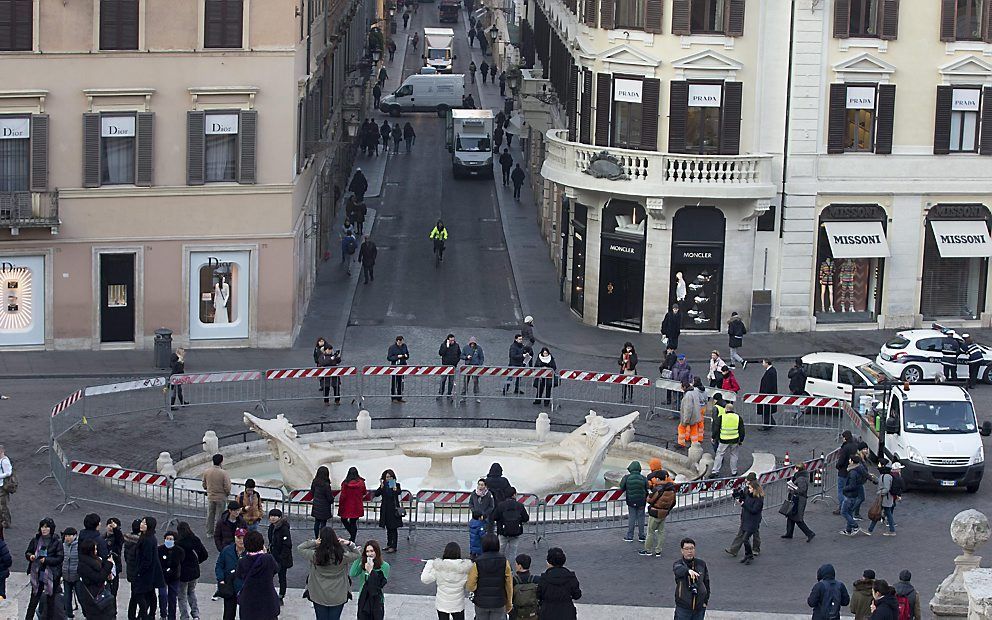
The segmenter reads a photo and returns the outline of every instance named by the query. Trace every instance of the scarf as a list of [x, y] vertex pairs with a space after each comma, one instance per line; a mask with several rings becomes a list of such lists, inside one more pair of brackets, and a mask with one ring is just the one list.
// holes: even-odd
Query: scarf
[[38, 593], [44, 587], [44, 595], [51, 597], [54, 593], [54, 579], [51, 571], [47, 566], [43, 568], [39, 558], [42, 548], [47, 549], [48, 543], [46, 537], [38, 536], [34, 553], [36, 560], [31, 563], [30, 574], [30, 579], [32, 592]]
[[488, 492], [488, 488], [485, 492], [481, 491], [477, 488], [475, 490], [476, 495], [480, 497], [484, 497]]

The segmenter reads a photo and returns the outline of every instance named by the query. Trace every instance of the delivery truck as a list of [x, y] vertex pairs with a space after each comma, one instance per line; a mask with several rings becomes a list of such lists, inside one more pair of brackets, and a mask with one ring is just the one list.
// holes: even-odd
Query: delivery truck
[[492, 137], [494, 125], [494, 118], [492, 110], [464, 109], [450, 110], [446, 117], [446, 143], [451, 156], [454, 177], [471, 176], [493, 177], [493, 164]]
[[425, 52], [423, 57], [426, 61], [428, 66], [434, 67], [440, 73], [452, 73], [452, 61], [456, 58], [453, 53], [453, 47], [454, 31], [450, 28], [424, 28], [424, 48]]
[[439, 22], [444, 23], [457, 23], [461, 7], [461, 3], [460, 0], [440, 0], [439, 7]]
[[380, 110], [393, 116], [398, 116], [404, 112], [427, 111], [434, 112], [443, 117], [448, 110], [461, 107], [465, 91], [463, 74], [415, 74], [407, 77], [393, 93], [383, 97], [380, 102]]

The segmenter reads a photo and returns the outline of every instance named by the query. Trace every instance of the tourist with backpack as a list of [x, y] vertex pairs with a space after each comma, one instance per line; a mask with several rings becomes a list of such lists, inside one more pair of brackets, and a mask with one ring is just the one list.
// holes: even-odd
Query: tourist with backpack
[[496, 526], [496, 531], [499, 537], [500, 547], [507, 558], [515, 558], [518, 546], [519, 538], [523, 532], [523, 525], [529, 521], [529, 515], [523, 504], [516, 499], [516, 489], [512, 486], [507, 490], [508, 497], [494, 507], [492, 519]]
[[883, 536], [892, 536], [896, 534], [892, 510], [895, 504], [895, 499], [891, 492], [893, 478], [890, 468], [880, 463], [879, 472], [877, 497], [868, 514], [870, 523], [865, 533], [870, 536], [880, 521], [884, 518], [887, 523], [888, 531], [883, 533]]
[[547, 552], [547, 561], [548, 569], [542, 574], [538, 584], [537, 594], [540, 605], [539, 617], [549, 620], [575, 620], [577, 616], [574, 601], [580, 599], [582, 594], [578, 580], [574, 572], [564, 567], [567, 557], [561, 548], [553, 547]]
[[480, 478], [477, 483], [477, 488], [471, 495], [469, 500], [471, 515], [469, 523], [470, 545], [470, 553], [473, 560], [482, 553], [481, 539], [487, 529], [491, 529], [490, 525], [495, 503], [492, 493], [488, 490], [485, 479]]
[[842, 608], [850, 604], [850, 597], [845, 585], [836, 579], [835, 568], [830, 564], [824, 564], [817, 570], [817, 582], [812, 589], [807, 601], [809, 607], [813, 609], [812, 620], [840, 620]]
[[450, 541], [445, 547], [442, 557], [429, 560], [425, 563], [421, 576], [422, 583], [427, 584], [436, 583], [435, 606], [439, 620], [459, 620], [464, 618], [465, 602], [465, 588], [469, 573], [474, 563], [468, 559], [462, 559], [459, 544]]
[[641, 543], [645, 541], [644, 523], [645, 519], [645, 508], [647, 496], [647, 480], [641, 473], [641, 467], [639, 461], [632, 461], [627, 468], [629, 473], [622, 478], [619, 488], [626, 493], [626, 502], [628, 509], [628, 527], [624, 542], [633, 542], [635, 525], [638, 530], [638, 538]]
[[854, 616], [854, 620], [868, 620], [871, 614], [871, 605], [873, 601], [872, 591], [876, 575], [874, 570], [866, 569], [863, 573], [862, 578], [854, 582], [849, 609]]
[[899, 574], [899, 581], [894, 587], [899, 615], [897, 620], [921, 620], [921, 603], [920, 596], [911, 583], [912, 575], [909, 570], [902, 570]]
[[646, 500], [648, 516], [647, 523], [647, 535], [643, 549], [638, 552], [639, 555], [660, 557], [663, 545], [665, 520], [676, 502], [675, 487], [670, 478], [666, 478], [660, 485], [653, 488], [651, 493]]
[[528, 554], [520, 554], [515, 557], [515, 572], [513, 578], [513, 607], [510, 613], [510, 620], [536, 620], [539, 616], [538, 585], [540, 577], [530, 574], [531, 558]]
[[475, 616], [476, 620], [504, 620], [512, 608], [513, 598], [512, 572], [509, 563], [500, 551], [498, 536], [488, 533], [482, 539], [482, 554], [477, 557], [468, 574], [467, 589], [474, 594]]
[[357, 242], [353, 233], [349, 231], [342, 239], [341, 244], [341, 254], [342, 256], [341, 263], [346, 266], [347, 275], [351, 276], [351, 269], [352, 257], [354, 256], [357, 249]]
[[873, 610], [869, 620], [900, 620], [898, 601], [897, 602], [895, 589], [888, 585], [885, 580], [878, 579], [874, 581], [873, 590]]

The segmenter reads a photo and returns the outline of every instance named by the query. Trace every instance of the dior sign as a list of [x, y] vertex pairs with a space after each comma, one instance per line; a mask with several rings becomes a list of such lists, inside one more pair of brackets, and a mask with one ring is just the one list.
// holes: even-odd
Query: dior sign
[[26, 139], [30, 137], [30, 119], [26, 117], [4, 118], [0, 117], [0, 139]]
[[237, 134], [239, 130], [239, 118], [238, 114], [211, 114], [206, 116], [206, 120], [205, 131], [206, 135], [224, 135]]
[[108, 117], [106, 116], [101, 118], [101, 137], [133, 137], [135, 134], [135, 116], [120, 116]]

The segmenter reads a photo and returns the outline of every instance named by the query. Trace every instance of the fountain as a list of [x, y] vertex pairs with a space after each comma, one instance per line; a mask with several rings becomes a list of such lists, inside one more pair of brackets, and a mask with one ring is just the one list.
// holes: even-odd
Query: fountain
[[457, 443], [453, 445], [451, 441], [446, 448], [442, 440], [439, 446], [429, 443], [417, 444], [401, 448], [402, 453], [408, 457], [423, 458], [430, 458], [431, 464], [426, 476], [420, 484], [425, 488], [448, 489], [460, 485], [453, 471], [453, 458], [461, 456], [479, 455], [483, 450], [483, 446], [476, 444]]

